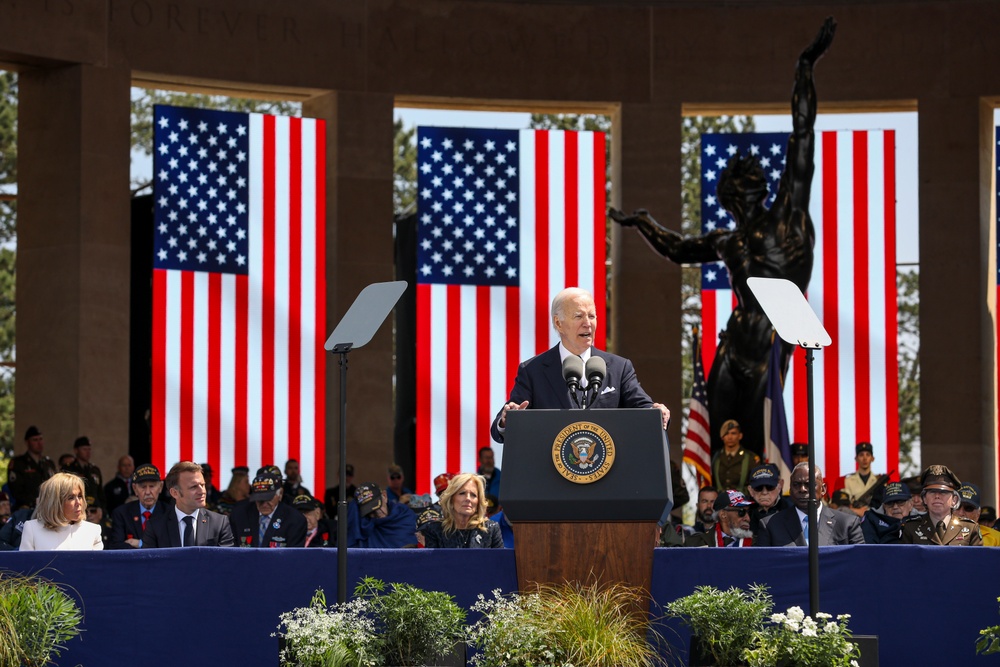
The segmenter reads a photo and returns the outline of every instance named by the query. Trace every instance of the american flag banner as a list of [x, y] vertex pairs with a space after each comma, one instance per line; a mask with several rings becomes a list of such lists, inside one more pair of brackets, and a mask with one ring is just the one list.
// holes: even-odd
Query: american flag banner
[[[810, 212], [815, 228], [814, 267], [806, 298], [833, 339], [833, 344], [814, 355], [815, 424], [817, 459], [828, 480], [855, 471], [854, 444], [863, 440], [873, 443], [877, 469], [898, 469], [898, 403], [896, 281], [896, 192], [895, 131], [891, 130], [818, 132], [816, 136]], [[759, 155], [773, 199], [784, 165], [788, 133], [702, 134], [702, 209], [703, 231], [736, 225], [717, 201], [715, 187], [728, 158], [735, 153]], [[721, 263], [703, 267], [703, 328], [705, 332], [704, 357], [707, 369], [714, 358], [718, 330], [723, 330], [734, 303], [725, 267]], [[793, 441], [807, 441], [807, 407], [805, 353], [796, 349], [783, 390]]]
[[180, 459], [210, 463], [224, 485], [233, 466], [283, 465], [288, 458], [299, 459], [304, 484], [318, 494], [325, 488], [325, 214], [325, 122], [320, 120], [159, 106], [154, 111], [154, 227], [152, 403], [151, 409], [153, 462], [164, 471]]
[[[603, 133], [553, 131], [418, 127], [418, 179], [416, 492], [427, 493], [436, 474], [477, 470], [477, 449], [494, 445], [499, 458], [503, 451], [489, 436], [490, 423], [508, 396], [518, 364], [554, 345], [558, 339], [548, 314], [552, 297], [567, 286], [578, 286], [593, 292], [599, 319], [605, 314], [606, 252], [605, 137]], [[595, 346], [604, 348], [604, 323], [599, 321]]]
[[683, 442], [683, 461], [693, 466], [699, 475], [699, 487], [706, 483], [711, 483], [711, 431], [707, 400], [706, 385], [698, 331], [695, 327], [693, 345], [693, 376], [692, 395], [688, 405], [688, 415]]

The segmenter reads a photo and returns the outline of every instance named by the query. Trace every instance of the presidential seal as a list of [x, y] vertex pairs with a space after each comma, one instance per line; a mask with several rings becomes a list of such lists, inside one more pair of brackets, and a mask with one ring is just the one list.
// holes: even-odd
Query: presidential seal
[[614, 442], [607, 431], [598, 425], [590, 422], [577, 422], [567, 426], [559, 432], [553, 444], [552, 452], [553, 462], [560, 475], [574, 483], [583, 484], [595, 482], [607, 474], [614, 462], [615, 454]]

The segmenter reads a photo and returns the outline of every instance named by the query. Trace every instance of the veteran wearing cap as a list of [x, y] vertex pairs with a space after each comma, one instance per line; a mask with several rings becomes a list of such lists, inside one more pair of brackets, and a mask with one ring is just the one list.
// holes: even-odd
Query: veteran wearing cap
[[871, 467], [874, 460], [873, 447], [870, 442], [858, 442], [855, 448], [855, 459], [857, 466], [856, 472], [845, 475], [843, 488], [848, 494], [851, 504], [862, 496], [878, 482], [878, 476], [873, 473]]
[[307, 528], [304, 547], [334, 547], [336, 540], [336, 531], [333, 524], [324, 515], [322, 503], [310, 495], [300, 493], [290, 504], [301, 513], [307, 524]]
[[901, 541], [908, 544], [962, 546], [975, 546], [983, 544], [978, 524], [953, 513], [962, 504], [958, 491], [961, 486], [960, 479], [945, 465], [931, 465], [922, 474], [920, 478], [922, 498], [927, 510], [927, 514], [904, 525], [902, 530]]
[[745, 493], [750, 471], [760, 463], [760, 458], [755, 453], [740, 446], [743, 435], [739, 424], [734, 418], [725, 421], [720, 429], [720, 434], [724, 446], [713, 457], [711, 466], [712, 470], [712, 482], [716, 489], [721, 493], [729, 489], [735, 489]]
[[746, 499], [744, 495], [738, 491], [729, 489], [719, 494], [713, 505], [716, 520], [713, 530], [688, 536], [684, 543], [684, 547], [748, 547], [753, 545], [753, 534], [750, 528], [750, 514], [753, 503]]
[[36, 426], [30, 426], [27, 430], [24, 437], [27, 449], [24, 454], [11, 458], [8, 464], [8, 481], [11, 494], [16, 505], [12, 510], [25, 507], [34, 507], [36, 503], [41, 484], [56, 473], [55, 463], [43, 453], [44, 447], [44, 440], [42, 434]]
[[381, 489], [377, 484], [370, 482], [358, 487], [355, 494], [359, 516], [359, 525], [361, 536], [361, 546], [368, 548], [399, 548], [416, 545], [416, 517], [409, 507], [401, 503], [388, 501], [386, 490]]
[[778, 466], [772, 463], [768, 463], [757, 466], [751, 470], [749, 480], [747, 484], [749, 493], [755, 504], [751, 509], [750, 516], [750, 529], [756, 535], [760, 527], [760, 522], [766, 517], [776, 513], [788, 507], [791, 503], [782, 495], [784, 484]]
[[247, 502], [240, 503], [235, 506], [229, 516], [230, 523], [237, 546], [259, 548], [304, 547], [307, 528], [307, 523], [301, 512], [286, 503], [281, 502], [283, 491], [283, 477], [280, 469], [272, 465], [260, 468], [251, 485], [251, 492]]
[[424, 548], [426, 543], [424, 531], [430, 523], [440, 523], [442, 519], [440, 510], [432, 507], [425, 510], [418, 515], [416, 521], [416, 539], [420, 548]]
[[144, 531], [147, 523], [154, 514], [159, 515], [171, 509], [159, 500], [163, 485], [159, 470], [151, 464], [144, 464], [135, 469], [131, 478], [131, 489], [138, 499], [118, 506], [111, 514], [112, 524], [111, 536], [106, 548], [115, 549], [141, 548]]
[[861, 527], [867, 544], [894, 544], [900, 542], [902, 527], [905, 521], [911, 520], [909, 514], [912, 507], [912, 498], [908, 487], [900, 482], [890, 482], [885, 485], [882, 502], [878, 510], [870, 508], [863, 514]]
[[[980, 492], [977, 484], [965, 483], [959, 487], [958, 492], [960, 499], [960, 506], [953, 511], [956, 515], [970, 520], [979, 523], [981, 515]], [[984, 546], [1000, 546], [1000, 532], [980, 524], [979, 528]]]
[[803, 462], [808, 462], [808, 444], [797, 442], [791, 444], [792, 467]]

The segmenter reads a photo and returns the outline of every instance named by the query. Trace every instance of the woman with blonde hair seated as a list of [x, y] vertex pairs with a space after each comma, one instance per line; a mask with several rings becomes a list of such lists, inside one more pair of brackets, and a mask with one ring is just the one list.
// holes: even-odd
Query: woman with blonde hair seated
[[503, 548], [503, 541], [499, 525], [486, 517], [487, 507], [483, 477], [473, 473], [461, 473], [452, 478], [444, 492], [440, 495], [441, 521], [426, 524], [423, 529], [426, 548]]
[[25, 522], [19, 549], [24, 551], [35, 550], [103, 550], [101, 526], [86, 521], [86, 506], [84, 480], [75, 474], [67, 473], [57, 473], [41, 485], [37, 503], [32, 519]]

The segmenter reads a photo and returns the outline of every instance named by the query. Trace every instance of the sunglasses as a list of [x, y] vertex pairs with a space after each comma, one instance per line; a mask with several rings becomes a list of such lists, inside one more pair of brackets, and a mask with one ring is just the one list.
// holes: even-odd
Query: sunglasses
[[754, 487], [756, 491], [767, 492], [771, 492], [776, 489], [776, 485], [759, 485], [761, 486]]
[[749, 510], [745, 508], [735, 508], [729, 507], [731, 508], [726, 508], [726, 510], [734, 513], [741, 518], [746, 516], [749, 512]]
[[391, 475], [390, 475], [389, 479], [393, 480], [402, 479], [402, 475], [398, 474], [393, 474]]
[[961, 506], [962, 510], [968, 512], [973, 512], [977, 510], [978, 508], [973, 505], [969, 504], [964, 504], [964, 502]]

